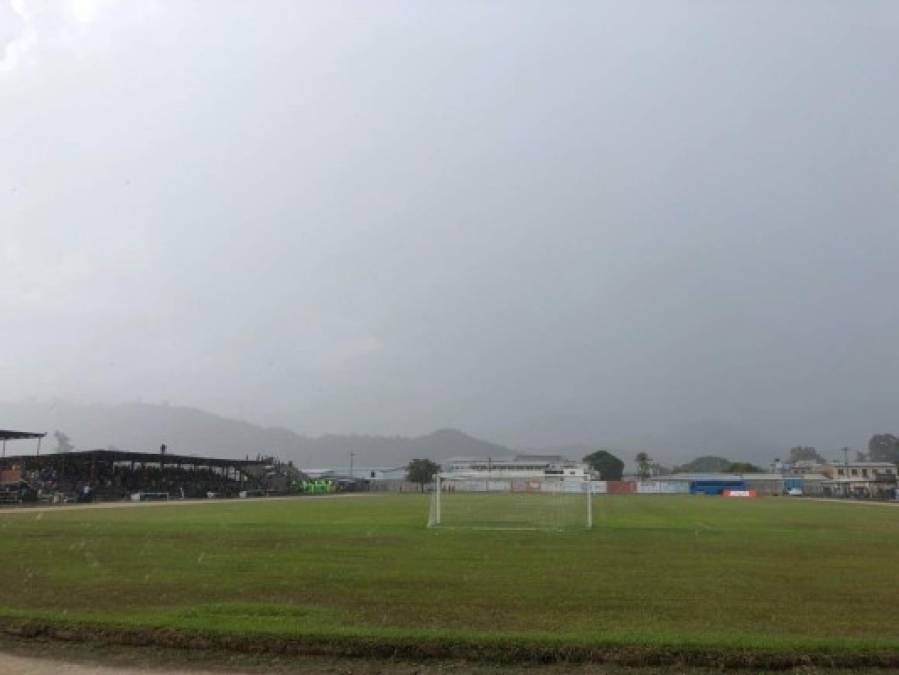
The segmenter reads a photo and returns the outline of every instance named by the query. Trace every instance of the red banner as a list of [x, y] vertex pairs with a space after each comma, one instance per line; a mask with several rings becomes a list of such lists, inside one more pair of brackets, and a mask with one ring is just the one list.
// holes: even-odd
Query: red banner
[[608, 494], [628, 494], [636, 492], [636, 483], [631, 481], [607, 481], [607, 490]]
[[21, 470], [17, 469], [4, 469], [0, 471], [0, 483], [10, 483], [19, 482], [22, 477]]

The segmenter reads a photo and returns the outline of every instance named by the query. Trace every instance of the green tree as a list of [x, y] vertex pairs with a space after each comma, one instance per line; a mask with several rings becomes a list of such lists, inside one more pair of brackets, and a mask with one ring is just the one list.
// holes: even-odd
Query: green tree
[[637, 465], [638, 475], [641, 480], [645, 480], [650, 477], [653, 464], [652, 458], [645, 452], [639, 452], [636, 456], [635, 460]]
[[811, 446], [795, 446], [790, 449], [789, 458], [789, 463], [795, 463], [799, 461], [811, 461], [824, 462], [824, 459], [820, 456], [815, 447]]
[[899, 438], [891, 434], [878, 434], [871, 437], [868, 444], [869, 456], [870, 461], [890, 462], [899, 464]]
[[761, 467], [756, 466], [749, 462], [734, 462], [728, 467], [727, 472], [730, 473], [761, 473], [762, 471]]
[[673, 471], [672, 467], [662, 464], [658, 462], [654, 462], [652, 466], [652, 475], [657, 476], [670, 475]]
[[58, 430], [54, 431], [54, 437], [56, 440], [57, 445], [54, 452], [61, 453], [67, 453], [73, 451], [75, 448], [66, 434]]
[[584, 457], [583, 461], [589, 465], [591, 469], [598, 472], [602, 480], [615, 481], [621, 480], [623, 474], [624, 462], [609, 451], [604, 449], [600, 449]]
[[424, 486], [432, 481], [434, 475], [439, 472], [440, 466], [429, 459], [425, 459], [415, 458], [407, 466], [407, 481], [418, 483], [420, 487], [420, 491], [424, 492]]

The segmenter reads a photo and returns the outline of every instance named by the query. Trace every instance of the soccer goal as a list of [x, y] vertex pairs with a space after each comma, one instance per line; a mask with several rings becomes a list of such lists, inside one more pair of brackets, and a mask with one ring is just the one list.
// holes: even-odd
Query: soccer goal
[[491, 478], [441, 474], [435, 477], [428, 522], [429, 527], [511, 530], [561, 530], [593, 527], [592, 493], [590, 480], [569, 479], [559, 476], [547, 476], [532, 478]]

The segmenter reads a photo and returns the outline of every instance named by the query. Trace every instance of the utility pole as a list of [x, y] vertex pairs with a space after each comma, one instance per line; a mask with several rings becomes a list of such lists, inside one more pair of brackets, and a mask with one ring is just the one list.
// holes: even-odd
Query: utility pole
[[354, 459], [355, 453], [351, 451], [350, 454], [350, 477], [354, 479]]

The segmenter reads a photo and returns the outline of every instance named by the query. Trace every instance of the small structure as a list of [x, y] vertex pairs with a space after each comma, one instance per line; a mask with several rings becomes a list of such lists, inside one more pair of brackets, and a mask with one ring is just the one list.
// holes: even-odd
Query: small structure
[[316, 477], [303, 480], [301, 484], [301, 489], [304, 494], [320, 494], [336, 492], [361, 492], [370, 490], [370, 481], [366, 479], [353, 477], [346, 475], [333, 472], [318, 473]]

